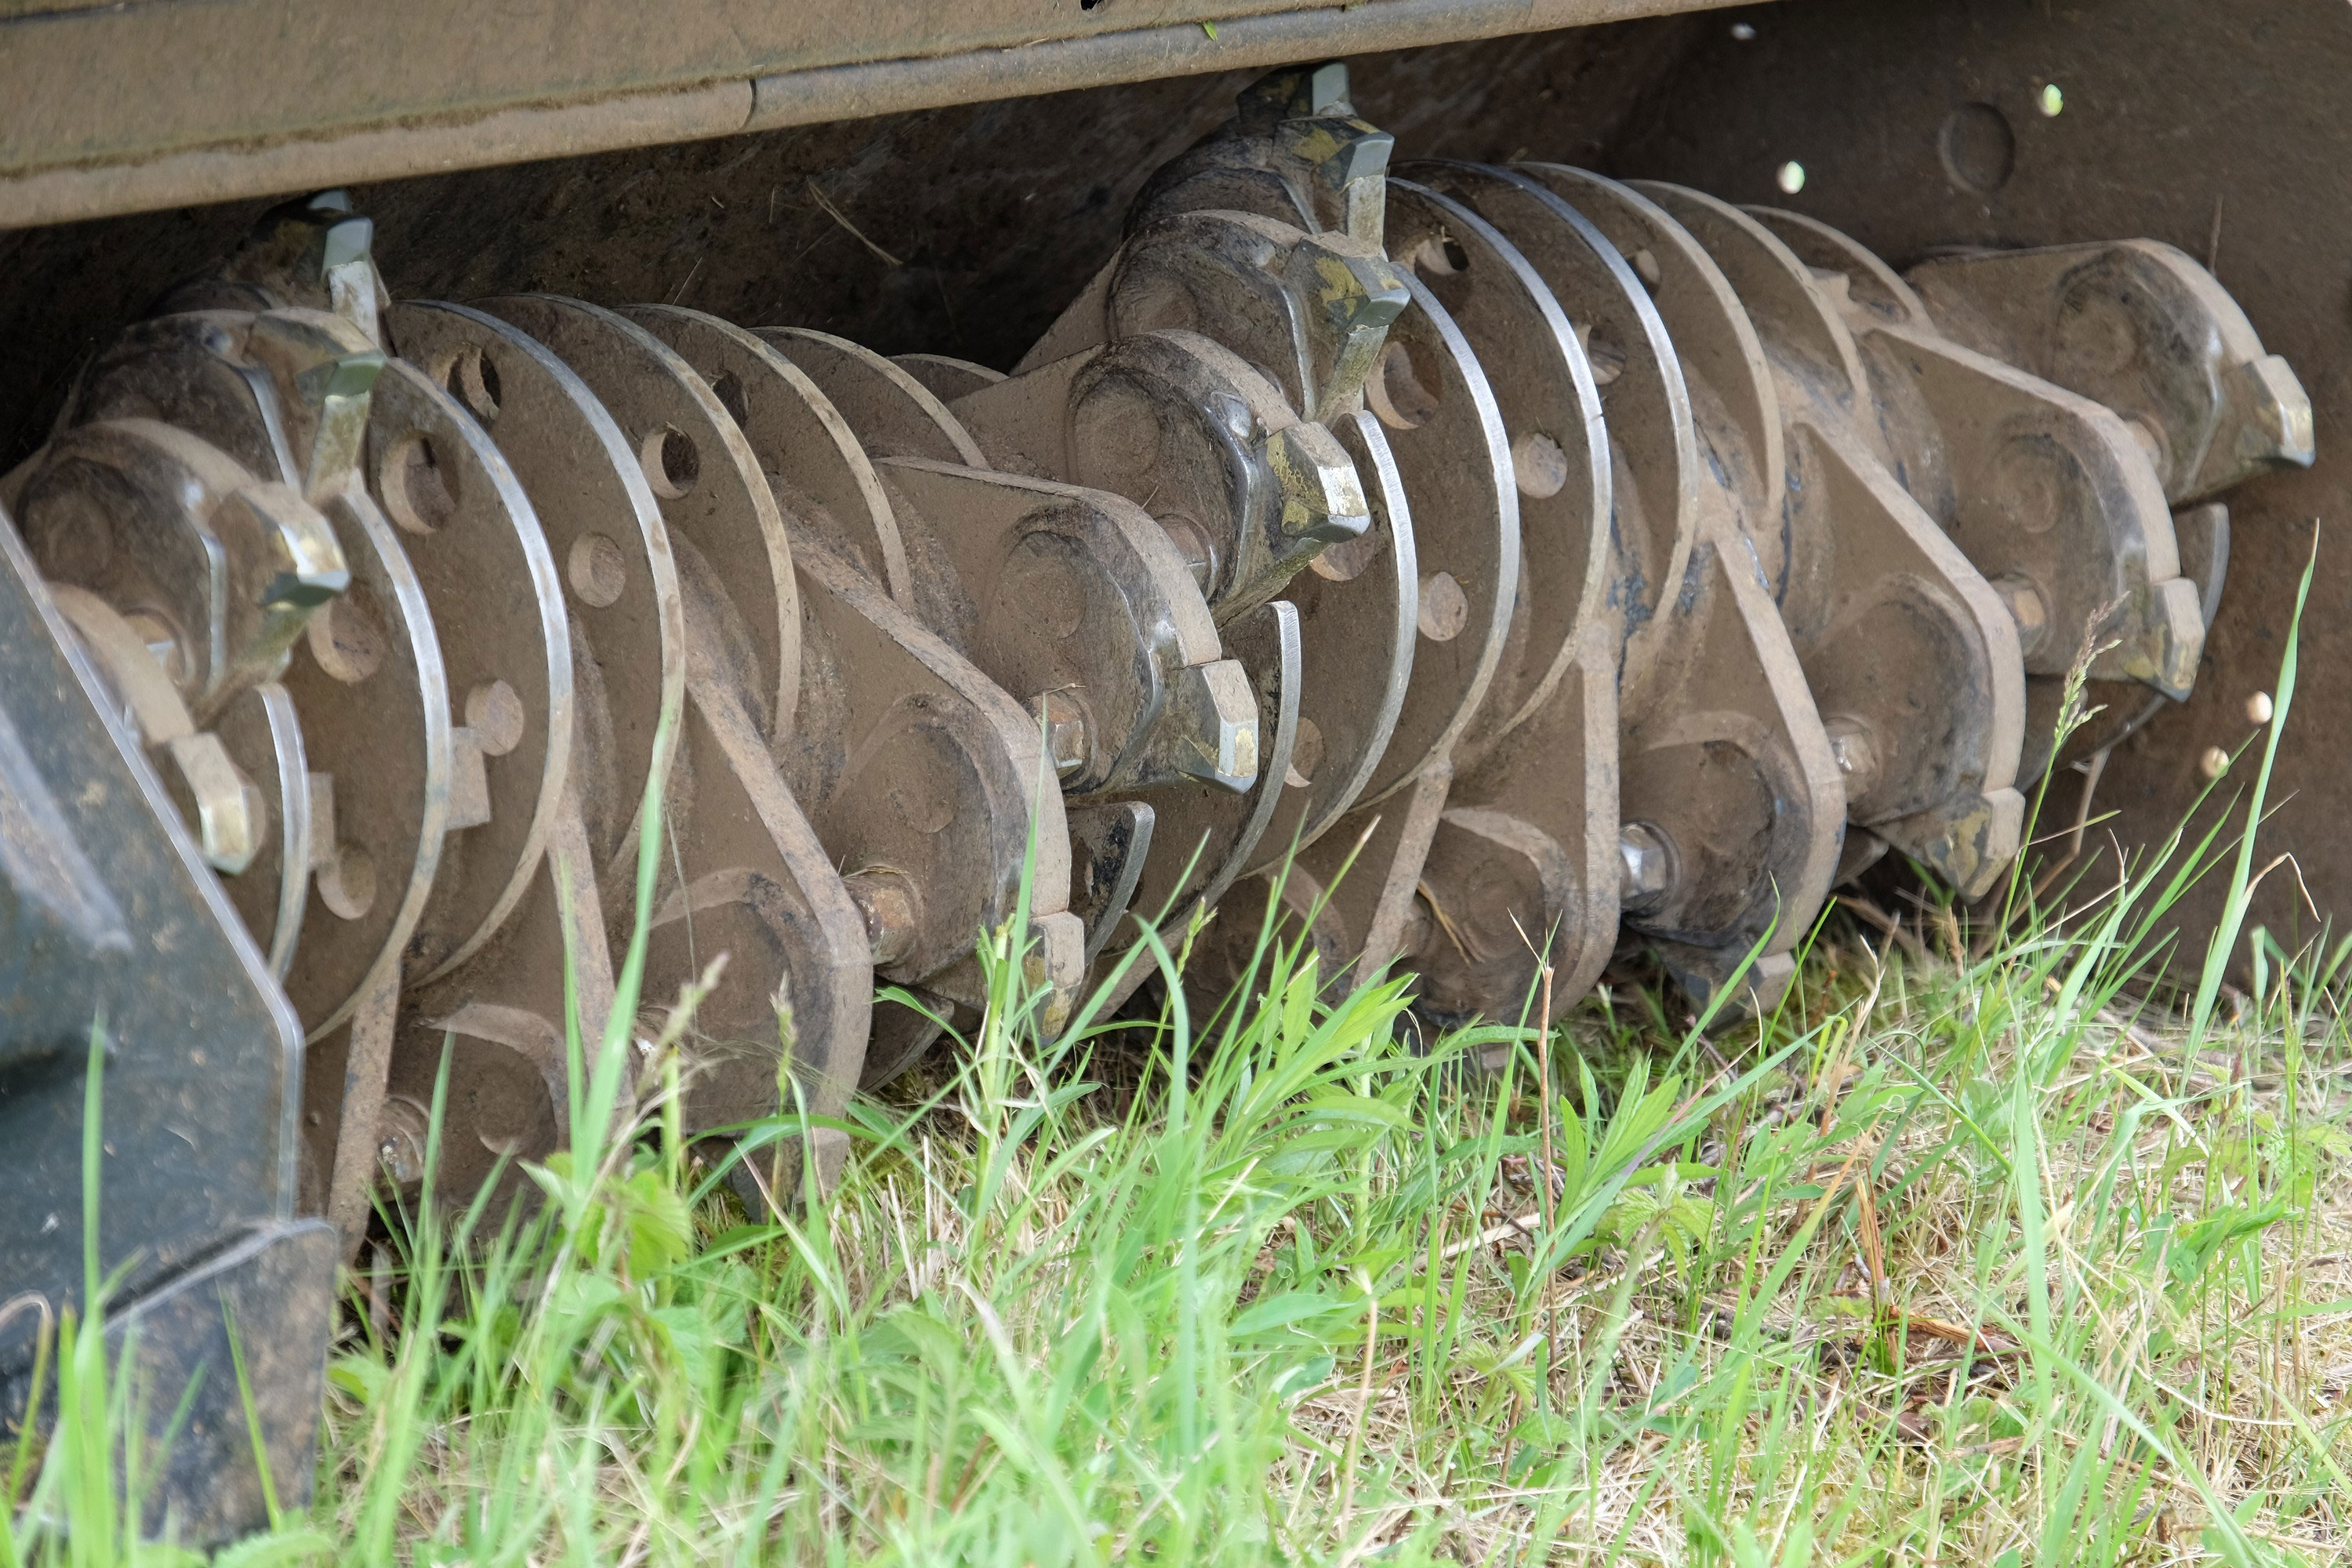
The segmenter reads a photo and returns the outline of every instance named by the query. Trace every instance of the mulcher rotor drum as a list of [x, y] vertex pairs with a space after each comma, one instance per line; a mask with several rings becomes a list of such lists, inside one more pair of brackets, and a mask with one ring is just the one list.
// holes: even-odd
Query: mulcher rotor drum
[[[829, 334], [543, 296], [393, 303], [375, 279], [368, 224], [332, 195], [279, 210], [220, 273], [185, 284], [88, 367], [50, 443], [0, 487], [58, 610], [165, 784], [309, 1037], [302, 1199], [357, 1245], [377, 1181], [418, 1181], [445, 1037], [456, 1041], [439, 1161], [447, 1195], [564, 1141], [567, 986], [593, 1053], [635, 903], [644, 801], [663, 803], [644, 995], [655, 1005], [707, 983], [692, 1027], [689, 1131], [725, 1130], [774, 1110], [780, 1080], [819, 1114], [896, 1072], [986, 994], [973, 944], [1028, 908], [1026, 965], [1050, 1032], [1157, 921], [1205, 996], [1236, 978], [1271, 907], [1337, 984], [1400, 968], [1433, 1026], [1572, 1003], [1622, 944], [1652, 947], [1695, 998], [1769, 1004], [1832, 887], [1890, 847], [1972, 897], [2012, 862], [2070, 669], [2088, 668], [2096, 747], [2189, 687], [2227, 556], [2226, 488], [2312, 455], [2309, 403], [2208, 272], [2146, 240], [1939, 257], [1904, 274], [1811, 219], [1549, 164], [1400, 163], [1327, 67], [1277, 73], [1144, 188], [1121, 249], [1010, 374], [937, 355], [885, 358]], [[800, 1178], [798, 1150], [746, 1174], [772, 1201]]]

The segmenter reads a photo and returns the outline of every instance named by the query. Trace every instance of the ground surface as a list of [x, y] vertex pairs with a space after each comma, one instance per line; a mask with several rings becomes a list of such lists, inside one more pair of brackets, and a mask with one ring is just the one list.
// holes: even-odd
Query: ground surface
[[[243, 1555], [386, 1563], [1625, 1561], [1642, 1563], [2335, 1563], [2352, 1555], [2352, 1208], [2347, 1208], [2347, 1037], [2316, 963], [2267, 965], [2261, 995], [2221, 993], [2207, 1034], [2124, 998], [2135, 925], [2161, 908], [2126, 890], [2111, 924], [2057, 941], [2026, 929], [1974, 961], [1932, 917], [1920, 948], [1879, 952], [1867, 926], [1827, 929], [1777, 1017], [1696, 1032], [1635, 986], [1598, 996], [1498, 1077], [1464, 1071], [1467, 1038], [1402, 1049], [1393, 987], [1325, 1005], [1270, 952], [1259, 1006], [1238, 1017], [1038, 1045], [1022, 1027], [1013, 976], [982, 1036], [855, 1120], [852, 1163], [829, 1204], [755, 1226], [699, 1166], [625, 1145], [541, 1173], [553, 1200], [537, 1226], [461, 1247], [437, 1224], [354, 1277], [315, 1507]], [[103, 1561], [56, 1455], [22, 1473], [11, 1558]], [[1563, 1092], [1535, 1092], [1540, 1056]]]

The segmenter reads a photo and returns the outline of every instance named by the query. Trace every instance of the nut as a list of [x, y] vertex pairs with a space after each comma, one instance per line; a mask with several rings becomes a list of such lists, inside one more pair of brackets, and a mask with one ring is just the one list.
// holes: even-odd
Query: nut
[[395, 1094], [387, 1096], [379, 1113], [377, 1140], [379, 1158], [384, 1175], [397, 1187], [412, 1187], [424, 1180], [430, 1131], [430, 1117], [425, 1107], [407, 1096]]
[[172, 739], [163, 749], [171, 764], [165, 782], [191, 828], [208, 864], [226, 876], [245, 872], [259, 851], [266, 828], [267, 807], [262, 795], [236, 765], [215, 734], [205, 731]]
[[1674, 881], [1672, 841], [1652, 825], [1637, 822], [1622, 825], [1620, 832], [1620, 850], [1622, 864], [1621, 907], [1630, 913], [1648, 913], [1663, 905]]
[[2017, 627], [2021, 654], [2029, 658], [2038, 651], [2048, 635], [2049, 618], [2047, 602], [2036, 584], [2023, 576], [2012, 574], [1994, 579], [1990, 584], [2004, 603]]
[[1066, 779], [1085, 766], [1090, 757], [1087, 716], [1084, 704], [1075, 693], [1065, 689], [1042, 693], [1030, 704], [1030, 711], [1043, 725], [1045, 753], [1058, 778]]
[[1867, 724], [1857, 719], [1842, 717], [1830, 721], [1825, 728], [1832, 753], [1839, 769], [1849, 804], [1868, 796], [1876, 784], [1879, 772], [1879, 756]]
[[920, 900], [908, 879], [895, 870], [875, 867], [845, 877], [844, 885], [863, 916], [868, 935], [871, 962], [878, 968], [898, 963], [913, 950], [920, 931]]

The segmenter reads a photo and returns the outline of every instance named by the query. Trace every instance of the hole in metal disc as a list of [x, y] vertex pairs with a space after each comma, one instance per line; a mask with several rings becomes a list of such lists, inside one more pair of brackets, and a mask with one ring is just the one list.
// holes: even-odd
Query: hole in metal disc
[[499, 410], [501, 387], [495, 363], [487, 358], [479, 345], [469, 343], [459, 346], [442, 365], [436, 378], [486, 427], [493, 423]]
[[1453, 574], [1441, 571], [1424, 576], [1421, 584], [1418, 613], [1418, 626], [1422, 635], [1435, 642], [1448, 642], [1461, 634], [1466, 625], [1469, 608], [1465, 594]]
[[315, 873], [315, 881], [322, 901], [332, 914], [345, 921], [358, 921], [366, 915], [375, 900], [376, 877], [372, 858], [356, 844], [338, 844], [332, 859]]
[[366, 680], [381, 666], [389, 640], [372, 595], [364, 584], [353, 582], [341, 595], [319, 605], [309, 618], [306, 630], [309, 646], [317, 663], [331, 678], [349, 685]]
[[618, 600], [627, 585], [627, 560], [617, 542], [603, 534], [590, 533], [576, 538], [567, 555], [567, 577], [576, 595], [593, 607], [607, 607]]
[[476, 732], [482, 751], [490, 756], [506, 755], [521, 742], [527, 722], [523, 703], [512, 687], [501, 679], [476, 686], [466, 699], [465, 710], [467, 724]]
[[699, 451], [692, 438], [674, 426], [666, 426], [647, 436], [640, 445], [639, 458], [646, 479], [657, 496], [668, 500], [680, 499], [691, 492], [699, 478]]
[[1991, 104], [1975, 102], [1961, 104], [1948, 116], [1938, 134], [1938, 150], [1948, 175], [1957, 186], [1979, 195], [1990, 195], [2004, 186], [2013, 172], [2016, 153], [2015, 135], [2005, 115]]
[[1539, 432], [1525, 432], [1512, 442], [1512, 454], [1515, 481], [1519, 491], [1532, 499], [1548, 499], [1559, 493], [1568, 482], [1569, 471], [1566, 453], [1553, 438]]
[[1612, 337], [1586, 327], [1580, 332], [1596, 386], [1607, 386], [1621, 376], [1626, 365], [1626, 354]]
[[713, 394], [740, 428], [748, 424], [748, 399], [740, 379], [730, 373], [722, 373], [710, 384]]
[[1310, 718], [1303, 716], [1298, 717], [1291, 760], [1285, 782], [1289, 787], [1304, 787], [1311, 783], [1324, 753], [1324, 742], [1318, 728]]
[[379, 499], [394, 521], [409, 532], [432, 534], [453, 517], [459, 502], [456, 471], [444, 463], [435, 443], [421, 431], [412, 431], [397, 439], [380, 463], [376, 478]]
[[1410, 345], [1392, 336], [1382, 349], [1375, 374], [1367, 380], [1366, 397], [1375, 415], [1387, 426], [1399, 430], [1417, 428], [1436, 414], [1440, 398], [1428, 384], [1433, 377], [1425, 378], [1415, 363]]

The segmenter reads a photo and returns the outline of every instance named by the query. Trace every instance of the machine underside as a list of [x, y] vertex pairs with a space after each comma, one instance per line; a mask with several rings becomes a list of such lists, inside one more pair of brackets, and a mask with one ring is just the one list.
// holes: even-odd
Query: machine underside
[[[1146, 935], [1192, 950], [1181, 984], [1204, 1006], [1239, 982], [1265, 922], [1312, 950], [1330, 987], [1409, 972], [1425, 1028], [1568, 1011], [1617, 956], [1654, 957], [1697, 1010], [1769, 1007], [1838, 891], [1893, 868], [1964, 906], [2003, 900], [2035, 837], [2120, 810], [2068, 849], [2082, 889], [2231, 797], [2231, 758], [2262, 725], [2334, 457], [2327, 417], [2347, 382], [2332, 96], [2352, 55], [2343, 7], [2122, 0], [2084, 7], [1796, 1], [1279, 68], [1281, 15], [1250, 23], [1251, 68], [0, 233], [13, 375], [0, 388], [0, 1296], [79, 1297], [81, 1117], [100, 1020], [108, 1131], [103, 1246], [160, 1375], [217, 1360], [225, 1321], [269, 1322], [281, 1489], [301, 1486], [337, 1257], [436, 1152], [444, 1199], [562, 1148], [572, 1093], [565, 1032], [628, 1051], [697, 984], [687, 1131], [715, 1136], [797, 1102], [820, 1117], [899, 1072], [988, 1003], [978, 943], [1019, 959], [1042, 1032], [1158, 980]], [[2256, 913], [2289, 945], [2315, 934], [2352, 883], [2323, 747], [2343, 695], [2324, 674], [2282, 753], [2279, 841], [2300, 859]], [[199, 1536], [257, 1519], [242, 1415], [200, 1401], [164, 1502]], [[106, 199], [21, 148], [0, 203], [54, 212]], [[319, 146], [210, 163], [206, 196], [334, 163]], [[0, 1411], [26, 1420], [32, 1316], [0, 1317]], [[747, 1202], [773, 1202], [846, 1148], [828, 1139], [745, 1174]], [[646, 887], [643, 1026], [607, 1017]], [[2336, 668], [2341, 626], [2305, 621], [2305, 668]], [[2215, 907], [2192, 895], [2176, 952], [2200, 955]], [[2345, 572], [2322, 547], [2312, 605], [2341, 604]], [[151, 206], [169, 146], [120, 187]]]

